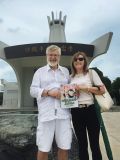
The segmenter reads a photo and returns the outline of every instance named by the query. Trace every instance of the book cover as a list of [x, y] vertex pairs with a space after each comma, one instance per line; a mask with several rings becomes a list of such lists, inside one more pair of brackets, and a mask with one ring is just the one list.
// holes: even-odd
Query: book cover
[[75, 85], [73, 84], [65, 84], [67, 85], [62, 85], [61, 88], [61, 108], [74, 108], [78, 107], [78, 99], [79, 95], [77, 91], [75, 89]]

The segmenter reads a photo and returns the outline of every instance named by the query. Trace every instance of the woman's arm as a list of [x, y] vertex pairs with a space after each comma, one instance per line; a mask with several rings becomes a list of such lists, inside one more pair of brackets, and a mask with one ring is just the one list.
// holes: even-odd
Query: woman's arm
[[88, 86], [76, 85], [76, 88], [78, 91], [82, 91], [95, 94], [100, 95], [104, 94], [105, 92], [105, 90], [104, 85], [100, 86], [92, 86], [90, 87]]
[[88, 87], [88, 92], [98, 95], [101, 95], [105, 93], [105, 89], [104, 86], [96, 86], [92, 87]]

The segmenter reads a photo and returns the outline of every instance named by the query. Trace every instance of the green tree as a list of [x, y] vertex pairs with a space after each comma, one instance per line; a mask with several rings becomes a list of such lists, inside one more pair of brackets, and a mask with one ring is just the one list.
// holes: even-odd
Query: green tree
[[103, 73], [103, 72], [96, 67], [94, 67], [90, 69], [94, 69], [98, 74], [102, 81]]
[[90, 69], [94, 69], [98, 74], [102, 82], [103, 82], [107, 89], [110, 94], [112, 94], [111, 91], [112, 93], [111, 84], [111, 80], [107, 77], [103, 75], [103, 72], [96, 67], [94, 67]]
[[112, 85], [111, 81], [108, 77], [104, 77], [103, 75], [102, 80], [107, 89], [110, 94], [113, 94], [111, 93], [112, 91]]
[[112, 95], [116, 100], [117, 105], [120, 105], [120, 77], [118, 77], [113, 81], [112, 86]]

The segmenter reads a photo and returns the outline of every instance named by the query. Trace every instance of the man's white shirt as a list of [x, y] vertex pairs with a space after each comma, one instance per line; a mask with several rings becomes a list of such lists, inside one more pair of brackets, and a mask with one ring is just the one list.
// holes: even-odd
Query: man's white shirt
[[59, 68], [55, 70], [55, 71], [50, 68], [49, 65], [46, 65], [46, 66], [39, 68], [35, 73], [33, 77], [32, 83], [30, 88], [30, 92], [31, 96], [37, 99], [37, 103], [38, 107], [39, 115], [38, 117], [40, 122], [48, 121], [56, 119], [66, 119], [70, 117], [71, 116], [70, 111], [69, 109], [64, 109], [60, 107], [60, 100], [57, 99], [49, 96], [47, 97], [43, 97], [41, 96], [44, 89], [49, 90], [53, 90], [60, 89], [60, 86], [63, 84], [68, 84], [69, 82], [69, 72], [67, 68], [60, 66], [57, 67]]

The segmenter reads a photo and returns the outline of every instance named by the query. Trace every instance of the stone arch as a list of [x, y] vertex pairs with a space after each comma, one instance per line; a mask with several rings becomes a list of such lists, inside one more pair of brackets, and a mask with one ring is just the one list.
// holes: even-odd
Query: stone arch
[[[17, 80], [18, 86], [18, 96], [17, 100], [18, 98], [17, 103], [18, 101], [16, 108], [20, 108], [21, 104], [21, 92], [20, 79], [19, 74], [16, 68], [16, 64], [14, 63], [12, 63], [12, 61], [7, 60], [5, 56], [4, 49], [6, 47], [8, 47], [8, 45], [2, 42], [0, 42], [0, 59], [1, 59], [7, 63], [13, 70], [15, 74]], [[9, 108], [8, 106], [7, 108]]]
[[[11, 109], [14, 108], [20, 108], [20, 95], [21, 95], [20, 91], [21, 93], [20, 84], [19, 76], [14, 66], [8, 61], [4, 59], [0, 58], [2, 60], [9, 66], [11, 67], [16, 77], [16, 82], [10, 82], [5, 79], [1, 79], [1, 83], [4, 85], [3, 100], [4, 100], [3, 103], [3, 107], [8, 108], [8, 109], [11, 108]], [[9, 102], [9, 106], [7, 105]], [[10, 99], [11, 96], [11, 101]]]

